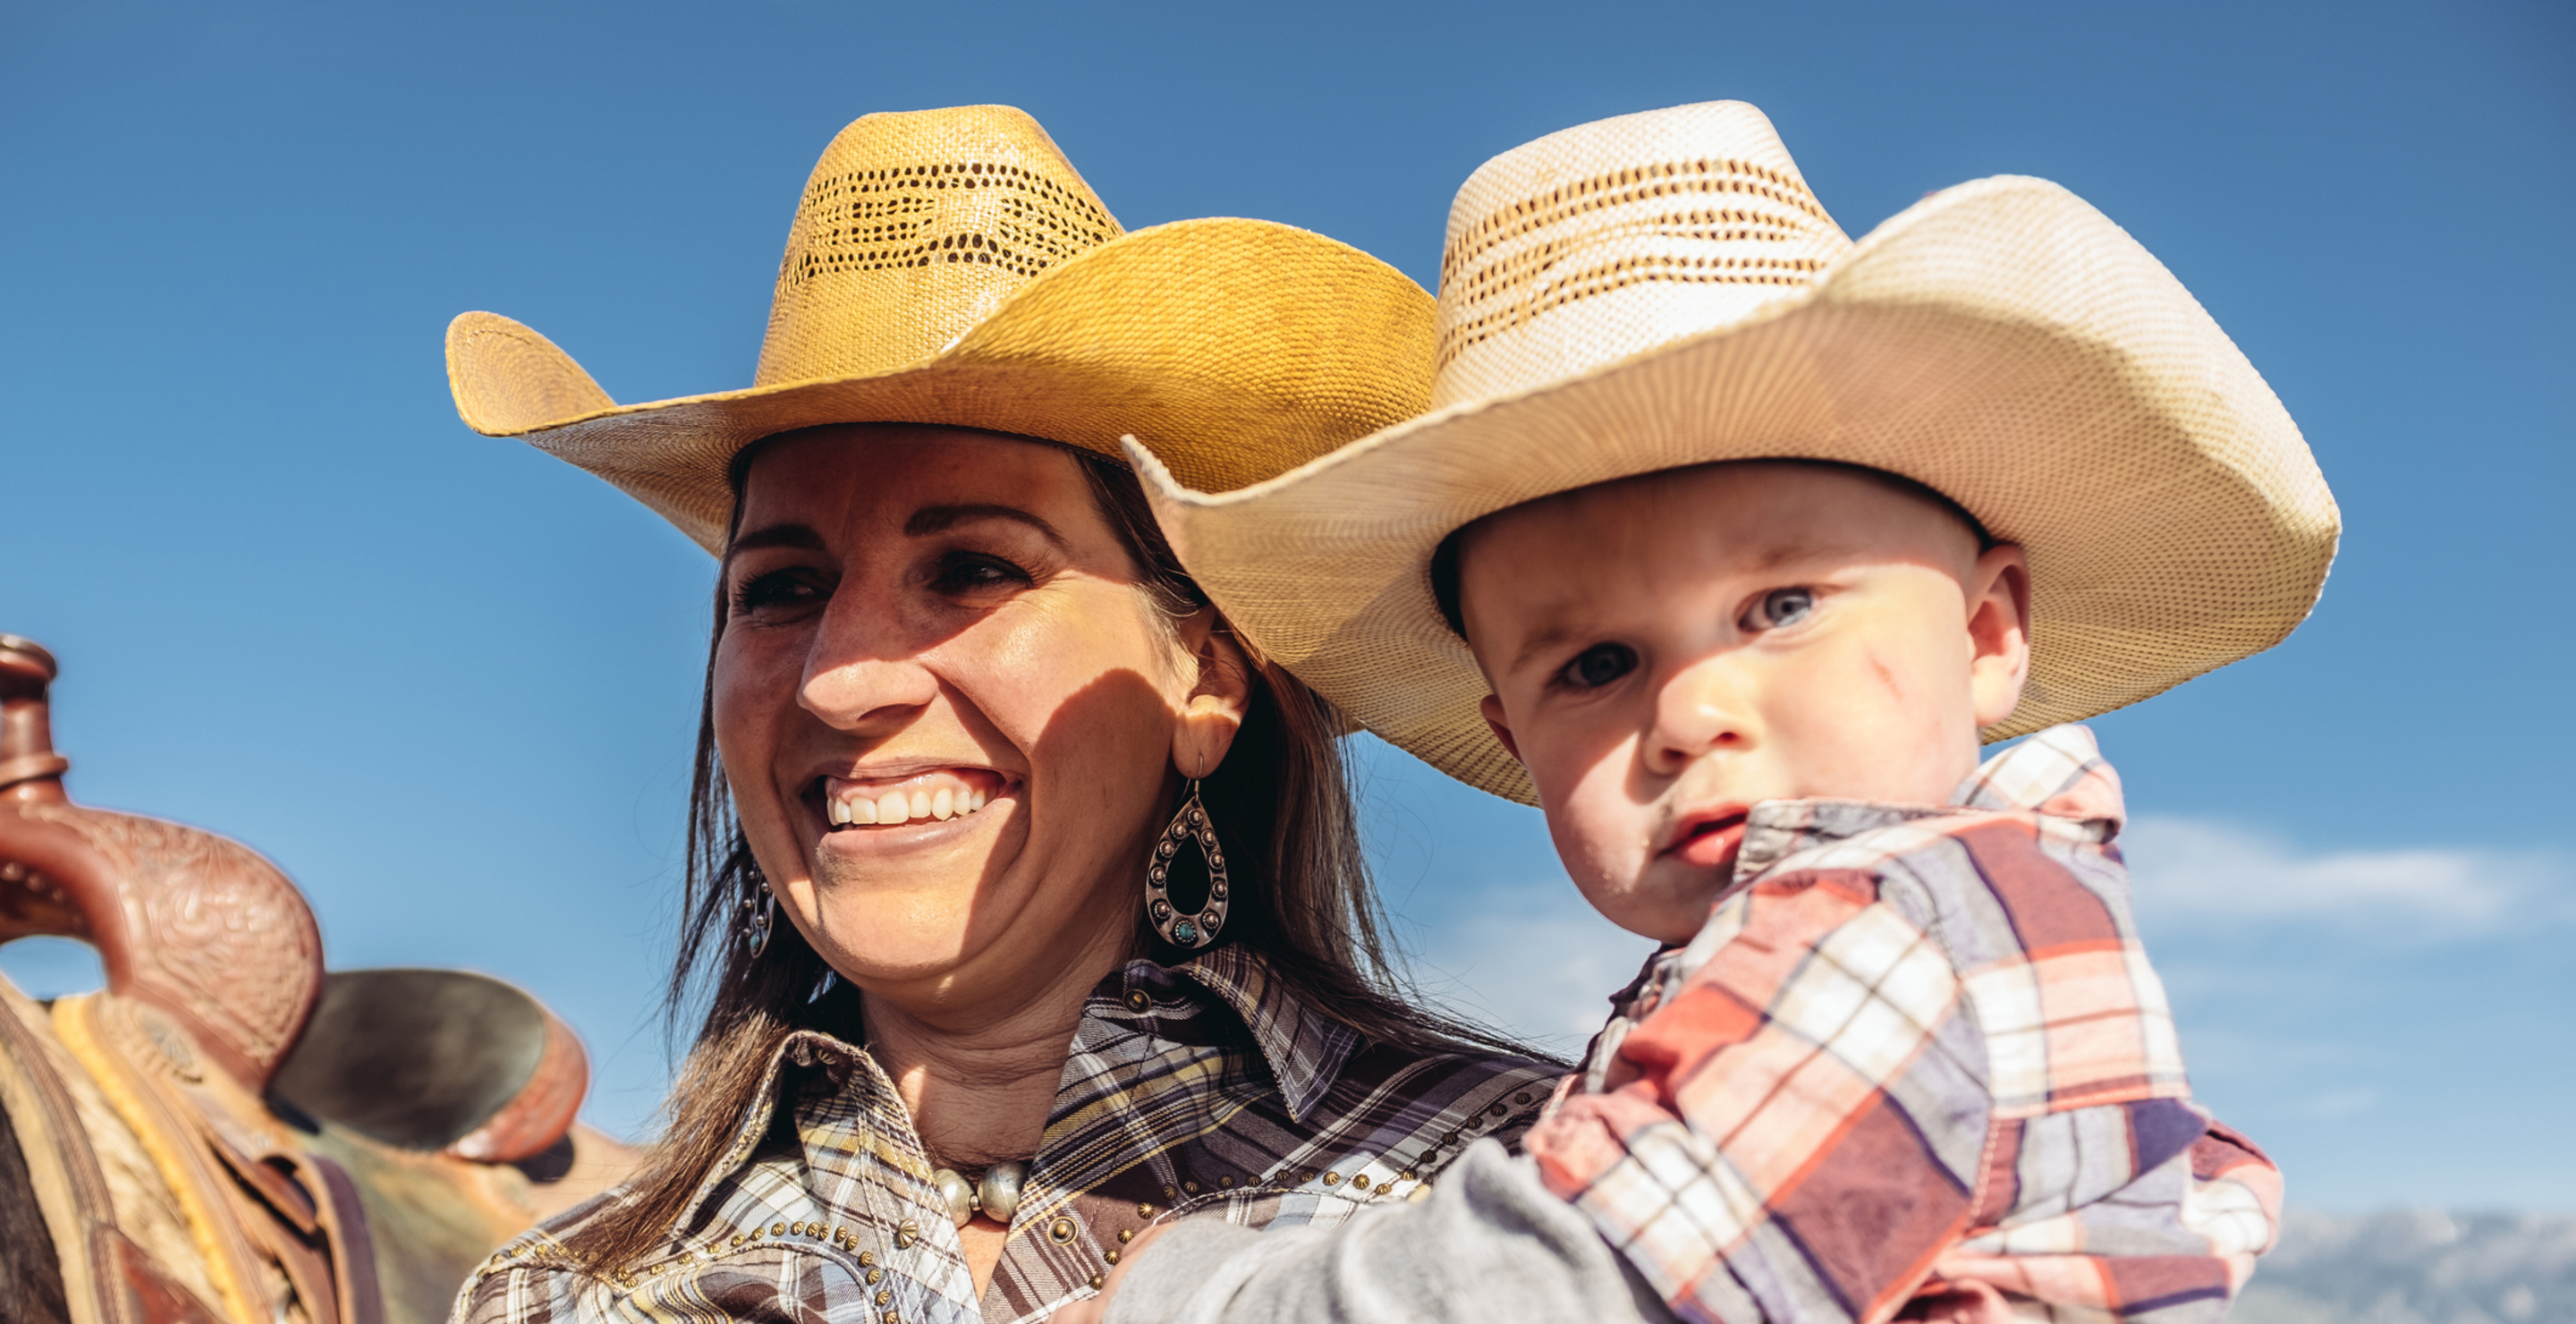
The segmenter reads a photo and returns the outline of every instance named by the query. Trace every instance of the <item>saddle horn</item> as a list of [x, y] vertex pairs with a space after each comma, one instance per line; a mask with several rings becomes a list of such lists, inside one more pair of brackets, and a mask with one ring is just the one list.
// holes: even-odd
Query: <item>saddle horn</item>
[[218, 1066], [253, 1091], [263, 1090], [311, 1016], [324, 982], [319, 928], [299, 890], [263, 857], [228, 838], [161, 820], [91, 808], [71, 802], [61, 782], [70, 762], [52, 748], [48, 691], [59, 670], [48, 650], [15, 635], [0, 635], [0, 941], [34, 935], [77, 937], [98, 949], [111, 993], [151, 1006], [179, 1023]]
[[[52, 749], [48, 690], [58, 671], [54, 657], [40, 646], [14, 635], [0, 634], [0, 804], [23, 802], [62, 803], [67, 799], [61, 780], [70, 762]], [[79, 907], [50, 882], [19, 861], [0, 853], [0, 942], [36, 935], [90, 938], [90, 928]]]
[[0, 797], [19, 800], [60, 802], [67, 799], [60, 779], [70, 761], [52, 750], [48, 688], [59, 672], [54, 657], [39, 645], [18, 636], [0, 633]]

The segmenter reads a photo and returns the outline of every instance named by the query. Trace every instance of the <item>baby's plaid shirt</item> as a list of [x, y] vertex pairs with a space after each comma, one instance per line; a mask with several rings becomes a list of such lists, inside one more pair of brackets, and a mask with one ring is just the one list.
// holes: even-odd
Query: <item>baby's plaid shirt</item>
[[2262, 1153], [2192, 1104], [2169, 1008], [2135, 931], [2125, 868], [2111, 842], [2124, 818], [2118, 779], [2083, 726], [2058, 726], [1991, 758], [1945, 808], [1824, 801], [1765, 802], [1751, 811], [1734, 882], [1695, 941], [1652, 959], [1526, 1143], [1551, 1190], [1579, 1206], [1683, 1319], [1774, 1322], [1887, 1321], [1923, 1293], [1984, 1284], [2019, 1318], [2218, 1321], [2276, 1230], [2281, 1177]]

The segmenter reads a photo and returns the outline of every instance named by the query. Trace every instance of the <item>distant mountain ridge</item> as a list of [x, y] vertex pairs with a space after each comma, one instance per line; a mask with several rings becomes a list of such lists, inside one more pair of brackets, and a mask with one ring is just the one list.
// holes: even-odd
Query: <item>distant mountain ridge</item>
[[2434, 1210], [2395, 1210], [2360, 1216], [2335, 1216], [2294, 1209], [2286, 1211], [2281, 1245], [2263, 1260], [2229, 1318], [2230, 1324], [2576, 1324], [2576, 1215], [2450, 1213]]

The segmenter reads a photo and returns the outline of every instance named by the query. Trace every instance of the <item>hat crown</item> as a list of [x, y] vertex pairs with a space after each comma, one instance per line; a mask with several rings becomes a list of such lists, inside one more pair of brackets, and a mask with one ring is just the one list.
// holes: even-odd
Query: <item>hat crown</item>
[[1613, 118], [1555, 133], [1493, 158], [1469, 177], [1453, 203], [1442, 261], [1433, 408], [1513, 392], [1617, 361], [1690, 334], [1731, 325], [1801, 291], [1853, 244], [1811, 193], [1767, 117], [1745, 102], [1710, 102]]
[[754, 383], [761, 386], [881, 373], [929, 360], [947, 348], [1038, 274], [1124, 233], [1122, 228], [1038, 123], [1023, 111], [1002, 105], [865, 115], [845, 128], [826, 149], [804, 188], [782, 260]]

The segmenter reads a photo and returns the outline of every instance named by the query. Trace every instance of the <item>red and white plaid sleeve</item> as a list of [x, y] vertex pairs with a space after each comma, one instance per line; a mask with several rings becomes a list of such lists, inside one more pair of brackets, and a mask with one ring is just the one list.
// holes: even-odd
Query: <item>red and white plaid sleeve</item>
[[1630, 1024], [1603, 1035], [1586, 1087], [1566, 1096], [1526, 1141], [1551, 1189], [1580, 1207], [1682, 1318], [1732, 1321], [1879, 1321], [1893, 1318], [2219, 1320], [2277, 1226], [2280, 1176], [2261, 1153], [2192, 1105], [2166, 999], [2134, 932], [2123, 866], [2107, 844], [2120, 819], [2118, 783], [2082, 728], [2065, 726], [1997, 756], [1962, 793], [1966, 808], [1934, 816], [1828, 801], [1762, 805], [1748, 839], [1767, 833], [1770, 862], [1727, 895]]

